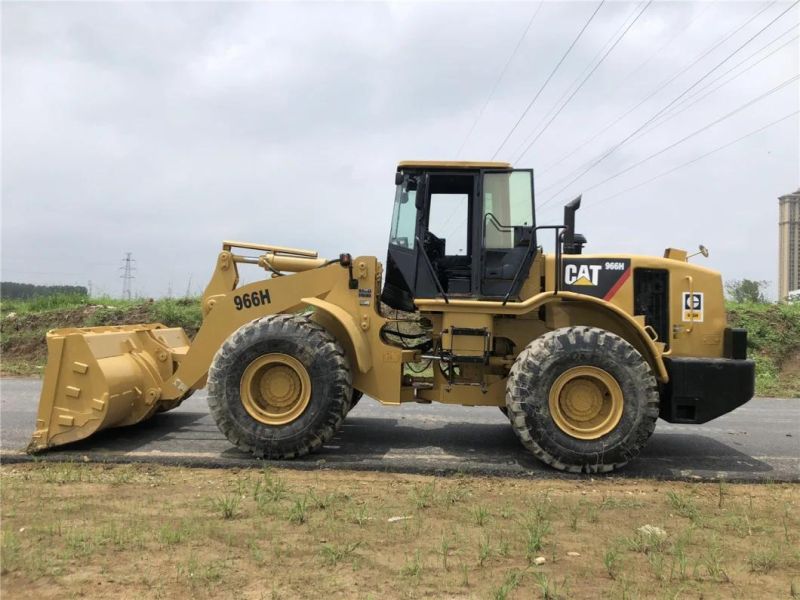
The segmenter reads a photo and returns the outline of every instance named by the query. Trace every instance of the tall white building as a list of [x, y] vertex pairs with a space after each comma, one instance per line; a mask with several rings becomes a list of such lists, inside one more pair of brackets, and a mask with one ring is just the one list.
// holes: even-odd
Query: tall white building
[[800, 188], [795, 192], [779, 197], [779, 300], [785, 300], [791, 291], [800, 289]]

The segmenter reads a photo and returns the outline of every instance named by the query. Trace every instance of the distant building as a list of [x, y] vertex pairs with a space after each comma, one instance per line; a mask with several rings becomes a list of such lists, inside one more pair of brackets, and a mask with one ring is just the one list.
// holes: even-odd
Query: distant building
[[800, 289], [800, 188], [795, 192], [779, 197], [779, 300], [786, 300], [790, 293]]

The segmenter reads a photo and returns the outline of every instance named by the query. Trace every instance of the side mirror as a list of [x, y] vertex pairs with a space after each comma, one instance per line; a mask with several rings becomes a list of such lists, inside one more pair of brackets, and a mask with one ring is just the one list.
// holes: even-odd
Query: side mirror
[[403, 173], [399, 171], [395, 173], [395, 185], [400, 185], [402, 184], [404, 179], [404, 175]]
[[688, 259], [698, 255], [699, 254], [703, 255], [702, 256], [707, 258], [709, 256], [709, 252], [708, 248], [701, 244], [700, 244], [698, 248], [698, 252], [696, 252], [692, 254], [687, 256], [686, 259], [688, 262]]

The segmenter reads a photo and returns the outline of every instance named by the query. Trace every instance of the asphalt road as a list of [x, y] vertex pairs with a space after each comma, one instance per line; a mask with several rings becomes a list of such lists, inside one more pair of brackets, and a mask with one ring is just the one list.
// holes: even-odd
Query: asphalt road
[[[384, 407], [365, 397], [348, 416], [340, 432], [320, 452], [302, 459], [277, 463], [290, 468], [331, 468], [404, 472], [490, 474], [531, 477], [567, 477], [539, 463], [521, 446], [501, 412], [495, 408], [474, 408], [453, 406], [408, 404], [397, 407]], [[662, 421], [640, 456], [619, 472], [619, 476], [667, 479], [714, 479], [722, 477], [732, 481], [800, 481], [800, 399], [756, 399], [728, 415], [702, 426], [673, 425]], [[87, 440], [38, 455], [39, 459], [111, 462], [148, 462], [219, 467], [243, 467], [256, 465], [255, 460], [234, 448], [221, 434], [207, 411], [205, 392], [198, 392], [179, 408], [135, 426], [104, 431]], [[0, 460], [5, 463], [31, 459], [22, 452], [32, 433], [41, 383], [38, 379], [9, 378], [0, 380]]]

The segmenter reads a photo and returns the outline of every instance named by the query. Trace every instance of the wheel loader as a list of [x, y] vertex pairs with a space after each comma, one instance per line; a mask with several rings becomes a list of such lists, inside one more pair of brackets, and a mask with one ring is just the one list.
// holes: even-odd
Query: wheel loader
[[[315, 451], [330, 440], [362, 393], [389, 407], [409, 402], [499, 407], [525, 448], [551, 467], [569, 472], [602, 473], [622, 467], [640, 452], [660, 418], [672, 423], [701, 424], [746, 403], [754, 394], [754, 362], [746, 358], [747, 331], [727, 327], [720, 273], [691, 262], [685, 250], [670, 248], [661, 256], [583, 253], [587, 240], [574, 228], [580, 197], [565, 206], [561, 224], [536, 224], [533, 170], [512, 168], [508, 163], [408, 161], [399, 163], [395, 175], [395, 195], [385, 267], [374, 257], [344, 254], [328, 261], [313, 251], [254, 243], [225, 241], [202, 299], [203, 323], [191, 343], [182, 329], [156, 324], [52, 330], [47, 334], [48, 356], [31, 453], [77, 441], [103, 429], [132, 425], [175, 407], [196, 390], [207, 386], [210, 413], [232, 445], [261, 459], [290, 459]], [[263, 268], [266, 277], [254, 283], [239, 285], [240, 267]]]

